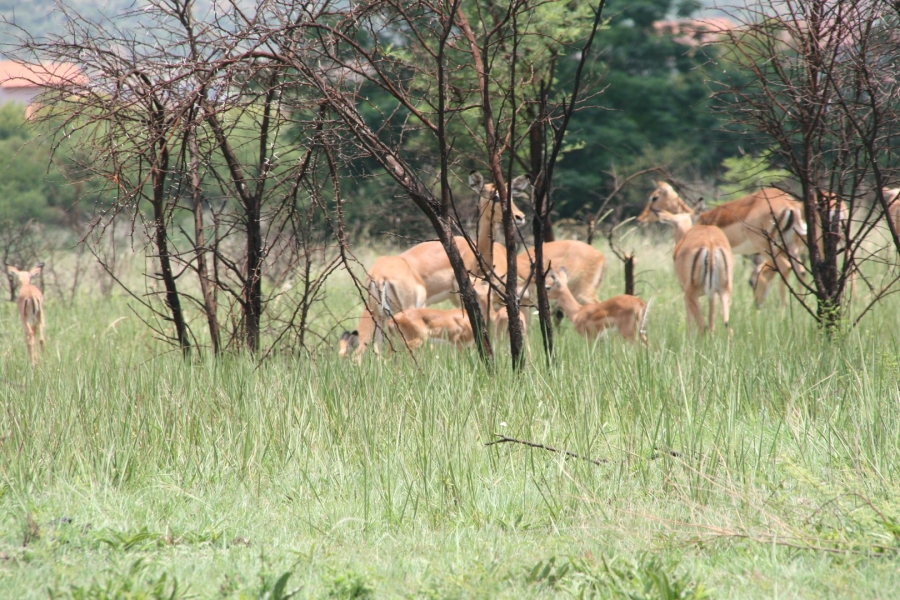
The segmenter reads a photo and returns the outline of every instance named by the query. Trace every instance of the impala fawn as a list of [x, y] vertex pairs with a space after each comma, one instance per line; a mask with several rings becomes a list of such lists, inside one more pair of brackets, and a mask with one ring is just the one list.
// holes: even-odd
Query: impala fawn
[[27, 354], [32, 366], [36, 365], [38, 361], [38, 353], [36, 347], [36, 337], [39, 342], [41, 351], [44, 349], [44, 303], [42, 291], [31, 283], [31, 279], [42, 273], [43, 263], [41, 263], [29, 271], [21, 271], [12, 266], [8, 266], [8, 273], [18, 278], [20, 287], [17, 299], [17, 307], [24, 330]]
[[648, 344], [645, 330], [648, 313], [648, 304], [638, 297], [627, 295], [620, 295], [598, 303], [580, 304], [568, 288], [568, 275], [564, 267], [556, 271], [552, 269], [546, 275], [546, 286], [549, 297], [557, 302], [567, 318], [571, 320], [577, 333], [589, 339], [594, 339], [605, 336], [610, 330], [617, 330], [621, 336], [630, 342], [635, 342], [635, 334], [638, 334], [643, 344]]

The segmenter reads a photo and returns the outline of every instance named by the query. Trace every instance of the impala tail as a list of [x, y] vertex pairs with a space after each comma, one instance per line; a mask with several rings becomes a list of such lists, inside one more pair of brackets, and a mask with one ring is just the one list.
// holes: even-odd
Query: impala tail
[[703, 247], [698, 249], [694, 259], [694, 280], [697, 286], [702, 289], [707, 297], [711, 297], [719, 291], [722, 283], [730, 280], [727, 261], [724, 249], [720, 248], [713, 248]]
[[807, 227], [799, 210], [794, 208], [790, 208], [783, 211], [781, 217], [778, 221], [778, 226], [784, 238], [784, 243], [790, 243], [793, 239], [794, 234], [804, 237], [807, 235]]
[[33, 324], [38, 320], [41, 309], [41, 305], [36, 298], [28, 298], [24, 301], [23, 310], [23, 317], [29, 324]]

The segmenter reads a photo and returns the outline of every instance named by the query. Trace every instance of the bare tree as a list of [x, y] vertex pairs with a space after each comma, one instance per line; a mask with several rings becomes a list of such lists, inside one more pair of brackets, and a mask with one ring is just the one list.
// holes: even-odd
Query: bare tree
[[[65, 7], [68, 34], [43, 40], [25, 38], [19, 51], [23, 61], [77, 64], [82, 69], [46, 93], [43, 102], [49, 108], [38, 115], [53, 127], [56, 144], [77, 135], [82, 149], [80, 171], [104, 182], [116, 198], [111, 207], [96, 216], [91, 229], [102, 236], [116, 220], [127, 216], [132, 226], [143, 225], [157, 267], [146, 275], [163, 283], [164, 310], [156, 303], [154, 285], [147, 285], [149, 296], [120, 284], [159, 319], [153, 326], [161, 337], [173, 340], [185, 353], [197, 343], [187, 312], [195, 307], [204, 314], [212, 350], [216, 354], [240, 341], [250, 352], [260, 351], [265, 306], [269, 299], [261, 283], [271, 247], [290, 258], [281, 267], [286, 274], [308, 253], [297, 247], [308, 238], [294, 228], [302, 225], [297, 211], [326, 210], [320, 189], [305, 183], [316, 145], [309, 143], [317, 130], [300, 114], [307, 106], [296, 93], [286, 103], [283, 66], [249, 56], [246, 50], [257, 43], [255, 27], [235, 26], [246, 20], [214, 6], [206, 21], [195, 21], [193, 0], [152, 0], [145, 9], [124, 18], [139, 19], [145, 26], [138, 35], [112, 21], [92, 22]], [[329, 270], [308, 269], [305, 290], [317, 289]], [[270, 332], [276, 341], [284, 338], [284, 329]], [[107, 261], [101, 260], [113, 277], [115, 271]], [[300, 298], [308, 305], [316, 295]], [[280, 327], [295, 326], [279, 319]], [[191, 234], [182, 226], [191, 221]]]
[[[474, 273], [486, 279], [512, 315], [519, 312], [515, 255], [516, 236], [506, 182], [511, 180], [517, 153], [529, 136], [527, 121], [518, 117], [524, 107], [519, 98], [525, 83], [534, 77], [528, 66], [518, 61], [525, 39], [539, 36], [533, 13], [547, 4], [516, 0], [504, 5], [419, 0], [403, 4], [387, 1], [357, 7], [335, 2], [299, 3], [288, 1], [270, 3], [269, 17], [258, 20], [260, 46], [247, 54], [285, 65], [299, 75], [294, 87], [312, 89], [344, 129], [344, 147], [375, 161], [429, 220], [453, 267], [462, 303], [475, 327], [480, 355], [490, 362], [492, 350], [469, 276]], [[503, 241], [507, 248], [506, 279], [497, 277], [489, 251], [485, 257], [464, 231], [449, 171], [461, 163], [486, 165], [497, 188], [503, 223]], [[523, 336], [518, 320], [510, 319], [510, 347], [514, 366], [522, 365]], [[466, 236], [476, 257], [475, 266], [465, 265], [453, 239], [456, 232]], [[423, 177], [429, 160], [437, 162], [437, 189], [432, 191]], [[384, 110], [376, 120], [366, 115]], [[565, 126], [554, 133], [561, 140]], [[369, 97], [379, 95], [380, 105]], [[461, 138], [476, 141], [467, 145]]]
[[[857, 272], [871, 289], [871, 297], [855, 317], [854, 323], [897, 284], [896, 258], [900, 243], [895, 225], [886, 218], [888, 201], [883, 194], [884, 188], [895, 185], [900, 175], [895, 141], [900, 125], [900, 85], [892, 67], [900, 56], [896, 31], [898, 16], [891, 3], [867, 0], [786, 0], [777, 4], [755, 3], [731, 12], [740, 26], [725, 32], [730, 46], [722, 57], [719, 72], [726, 73], [715, 95], [745, 131], [774, 147], [771, 158], [794, 177], [805, 214], [812, 281], [795, 283], [782, 274], [794, 295], [818, 322], [832, 332], [844, 316], [848, 302], [847, 285]], [[773, 252], [785, 246], [783, 239], [771, 239]]]

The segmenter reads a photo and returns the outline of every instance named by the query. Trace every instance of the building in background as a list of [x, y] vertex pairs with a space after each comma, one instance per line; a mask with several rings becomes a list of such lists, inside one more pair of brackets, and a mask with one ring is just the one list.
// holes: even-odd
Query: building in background
[[0, 105], [12, 102], [22, 103], [26, 108], [26, 116], [30, 117], [38, 107], [34, 99], [49, 88], [65, 87], [86, 84], [86, 78], [76, 65], [69, 63], [57, 63], [29, 65], [10, 60], [0, 60]]

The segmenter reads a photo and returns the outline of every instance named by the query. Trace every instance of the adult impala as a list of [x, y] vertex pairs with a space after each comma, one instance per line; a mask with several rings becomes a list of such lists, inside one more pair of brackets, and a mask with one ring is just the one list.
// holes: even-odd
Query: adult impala
[[[439, 241], [421, 243], [398, 255], [379, 257], [368, 271], [364, 286], [366, 293], [365, 304], [354, 336], [349, 332], [344, 332], [339, 343], [339, 354], [343, 357], [349, 353], [352, 340], [356, 340], [355, 355], [359, 359], [374, 339], [377, 353], [389, 316], [384, 310], [385, 299], [398, 313], [409, 308], [418, 308], [448, 299], [458, 305], [455, 276], [446, 253]], [[470, 186], [479, 193], [479, 232], [476, 246], [487, 264], [492, 264], [496, 277], [506, 277], [506, 249], [492, 242], [493, 228], [503, 219], [499, 204], [499, 196], [493, 184], [484, 182], [480, 175], [474, 172], [469, 177]], [[464, 237], [456, 236], [455, 241], [468, 271], [477, 273], [481, 270], [475, 254]], [[513, 180], [511, 187], [512, 196], [521, 196], [528, 185], [527, 178], [519, 177]], [[511, 196], [510, 201], [514, 218], [518, 224], [524, 223], [524, 215], [516, 206]]]
[[888, 217], [894, 224], [895, 230], [900, 231], [900, 188], [893, 189], [884, 189], [883, 194], [885, 199], [888, 204]]
[[675, 246], [673, 254], [676, 276], [683, 290], [688, 317], [694, 320], [702, 336], [704, 332], [704, 326], [698, 298], [705, 295], [709, 298], [708, 328], [714, 331], [716, 296], [721, 300], [723, 318], [726, 328], [729, 328], [729, 321], [734, 263], [731, 245], [726, 235], [719, 227], [706, 225], [693, 225], [691, 215], [687, 213], [674, 214], [654, 208], [653, 211], [658, 220], [673, 225], [675, 235]]
[[44, 335], [44, 300], [41, 290], [31, 283], [32, 278], [42, 273], [43, 262], [29, 271], [21, 271], [12, 266], [8, 266], [8, 273], [16, 277], [19, 282], [19, 290], [17, 300], [17, 307], [24, 331], [27, 355], [33, 367], [38, 363], [38, 355], [36, 347], [36, 337], [39, 342], [41, 351], [43, 351], [45, 342]]
[[[801, 204], [786, 193], [774, 188], [765, 188], [740, 199], [724, 203], [699, 215], [695, 224], [706, 226], [715, 226], [721, 229], [728, 240], [733, 254], [749, 255], [760, 254], [771, 258], [772, 264], [783, 276], [787, 276], [792, 267], [800, 274], [802, 269], [797, 258], [802, 247], [803, 237], [807, 233]], [[674, 214], [684, 214], [693, 215], [694, 210], [685, 203], [668, 183], [660, 181], [637, 220], [641, 223], [657, 221], [658, 217], [654, 209]], [[773, 268], [760, 271], [754, 291], [755, 300], [758, 307], [762, 306], [776, 272]], [[786, 300], [786, 289], [782, 288], [782, 301]]]
[[[583, 242], [572, 240], [561, 240], [543, 243], [543, 263], [544, 271], [552, 267], [557, 271], [565, 267], [568, 275], [568, 288], [580, 304], [598, 303], [597, 290], [605, 273], [606, 261], [602, 252]], [[519, 278], [524, 281], [528, 278], [534, 261], [534, 249], [530, 248], [517, 256], [517, 269]], [[529, 287], [533, 289], [536, 280], [532, 276]]]
[[637, 297], [628, 295], [620, 295], [598, 303], [580, 304], [573, 295], [568, 286], [568, 273], [564, 267], [558, 270], [552, 269], [547, 272], [546, 285], [548, 296], [557, 302], [565, 314], [572, 322], [577, 333], [589, 339], [601, 337], [612, 331], [617, 331], [622, 337], [631, 342], [635, 341], [636, 334], [645, 345], [647, 341], [645, 330], [647, 317], [649, 313], [647, 303]]

